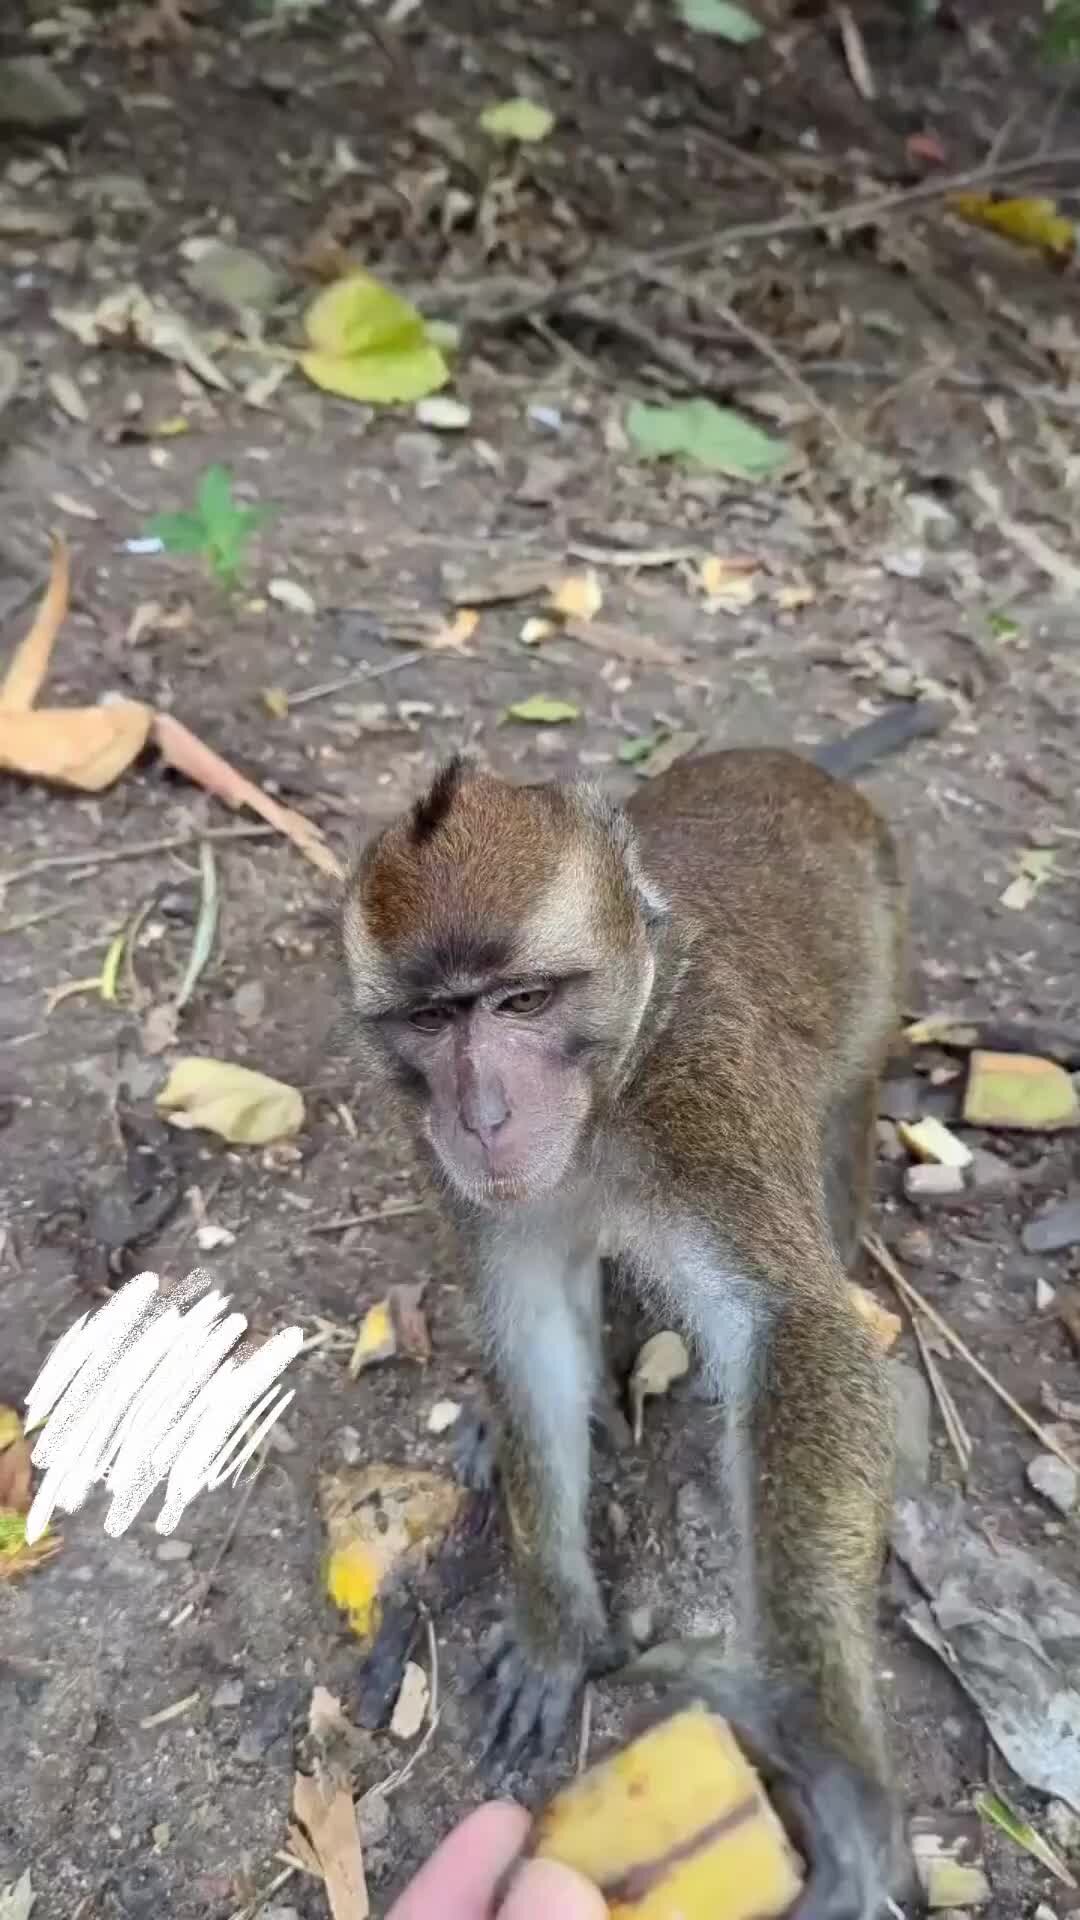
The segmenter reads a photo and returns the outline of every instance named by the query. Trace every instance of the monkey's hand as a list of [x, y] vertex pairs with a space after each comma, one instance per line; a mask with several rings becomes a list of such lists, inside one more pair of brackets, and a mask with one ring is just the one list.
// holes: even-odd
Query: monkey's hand
[[672, 1642], [653, 1649], [618, 1673], [618, 1681], [668, 1678], [676, 1683], [662, 1706], [665, 1714], [696, 1700], [726, 1718], [758, 1772], [807, 1866], [806, 1884], [789, 1920], [879, 1920], [890, 1911], [890, 1898], [912, 1900], [916, 1886], [910, 1854], [892, 1798], [883, 1782], [832, 1750], [817, 1730], [810, 1706], [787, 1691], [731, 1672], [699, 1647]]

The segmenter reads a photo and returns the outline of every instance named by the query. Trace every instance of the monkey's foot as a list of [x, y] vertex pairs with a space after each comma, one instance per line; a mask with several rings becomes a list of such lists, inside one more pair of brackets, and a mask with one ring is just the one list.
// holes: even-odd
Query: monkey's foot
[[566, 1724], [585, 1669], [584, 1656], [542, 1663], [525, 1652], [512, 1629], [502, 1628], [478, 1681], [488, 1727], [481, 1749], [480, 1765], [495, 1778], [514, 1767], [552, 1756]]
[[496, 1480], [496, 1454], [493, 1430], [486, 1416], [478, 1407], [465, 1409], [456, 1424], [453, 1452], [455, 1474], [464, 1486], [478, 1495], [489, 1496], [493, 1493]]

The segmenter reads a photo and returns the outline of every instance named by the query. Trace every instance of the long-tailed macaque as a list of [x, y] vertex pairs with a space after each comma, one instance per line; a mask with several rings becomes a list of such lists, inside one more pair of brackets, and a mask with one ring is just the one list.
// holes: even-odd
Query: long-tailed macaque
[[[847, 1277], [868, 1198], [878, 1081], [901, 1008], [907, 894], [891, 833], [861, 793], [793, 752], [747, 748], [682, 761], [619, 807], [589, 783], [518, 786], [453, 759], [409, 813], [365, 848], [348, 879], [341, 926], [351, 1000], [369, 1054], [398, 1086], [433, 1160], [468, 1253], [514, 1571], [515, 1609], [489, 1669], [492, 1735], [505, 1758], [555, 1743], [588, 1663], [603, 1658], [608, 1632], [586, 1532], [591, 1415], [601, 1383], [600, 1261], [610, 1260], [689, 1338], [726, 1409], [721, 1465], [739, 1549], [741, 1640], [731, 1664], [691, 1675], [744, 1732], [787, 1807], [811, 1868], [796, 1920], [874, 1920], [904, 1858], [878, 1702], [873, 1622], [891, 1492], [892, 1422], [880, 1355], [850, 1304]], [[838, 742], [845, 771], [861, 758]]]

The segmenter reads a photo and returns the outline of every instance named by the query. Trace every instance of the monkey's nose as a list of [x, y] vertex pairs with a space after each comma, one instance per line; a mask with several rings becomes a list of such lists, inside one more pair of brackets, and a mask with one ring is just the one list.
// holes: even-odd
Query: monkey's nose
[[468, 1091], [461, 1101], [461, 1118], [465, 1129], [476, 1136], [486, 1148], [490, 1146], [496, 1134], [509, 1117], [510, 1109], [503, 1087], [497, 1081]]

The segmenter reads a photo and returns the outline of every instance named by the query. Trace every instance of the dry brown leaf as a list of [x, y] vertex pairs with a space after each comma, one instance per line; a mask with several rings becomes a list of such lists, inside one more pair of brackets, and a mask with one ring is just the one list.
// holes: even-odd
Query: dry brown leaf
[[65, 709], [39, 709], [10, 712], [0, 709], [0, 770], [93, 792], [101, 791], [112, 784], [136, 758], [147, 741], [153, 717], [151, 709], [133, 702], [119, 702], [107, 706]]
[[431, 1356], [431, 1345], [427, 1321], [421, 1305], [426, 1288], [426, 1282], [411, 1284], [393, 1284], [389, 1290], [389, 1303], [401, 1353], [424, 1364]]
[[0, 708], [10, 712], [31, 709], [47, 675], [54, 644], [68, 610], [70, 582], [70, 557], [66, 542], [61, 533], [54, 533], [52, 543], [52, 557], [49, 583], [32, 626], [18, 647], [0, 686]]
[[444, 589], [454, 606], [479, 607], [527, 598], [549, 590], [553, 576], [558, 572], [558, 556], [536, 557], [528, 555], [507, 559], [497, 558], [489, 568], [470, 573], [452, 563], [445, 563], [441, 569]]
[[710, 555], [703, 559], [700, 570], [700, 585], [707, 600], [720, 608], [732, 611], [751, 605], [757, 597], [759, 565], [755, 560], [741, 557]]
[[567, 575], [553, 589], [549, 603], [552, 612], [564, 619], [584, 623], [591, 622], [603, 605], [603, 590], [597, 574], [591, 569], [584, 573]]
[[0, 1509], [20, 1514], [28, 1512], [31, 1502], [31, 1459], [30, 1446], [23, 1429], [21, 1418], [16, 1410], [7, 1406], [0, 1406]]
[[675, 667], [681, 664], [682, 654], [646, 633], [622, 628], [607, 622], [570, 620], [563, 622], [562, 633], [597, 651], [630, 663]]
[[292, 1806], [296, 1822], [289, 1834], [295, 1852], [308, 1868], [323, 1877], [332, 1920], [369, 1920], [370, 1906], [351, 1784], [351, 1762], [347, 1725], [338, 1700], [321, 1687], [314, 1688], [310, 1712], [308, 1746], [314, 1765], [314, 1773], [295, 1773]]
[[325, 841], [318, 827], [294, 809], [286, 808], [232, 767], [224, 758], [170, 714], [156, 713], [152, 719], [152, 738], [167, 762], [189, 779], [233, 808], [248, 807], [293, 842], [309, 861], [325, 875], [339, 882], [344, 878], [343, 868]]
[[448, 651], [467, 652], [468, 644], [479, 623], [479, 613], [475, 608], [461, 607], [452, 620], [440, 622], [438, 626], [420, 636], [422, 645], [431, 652]]

